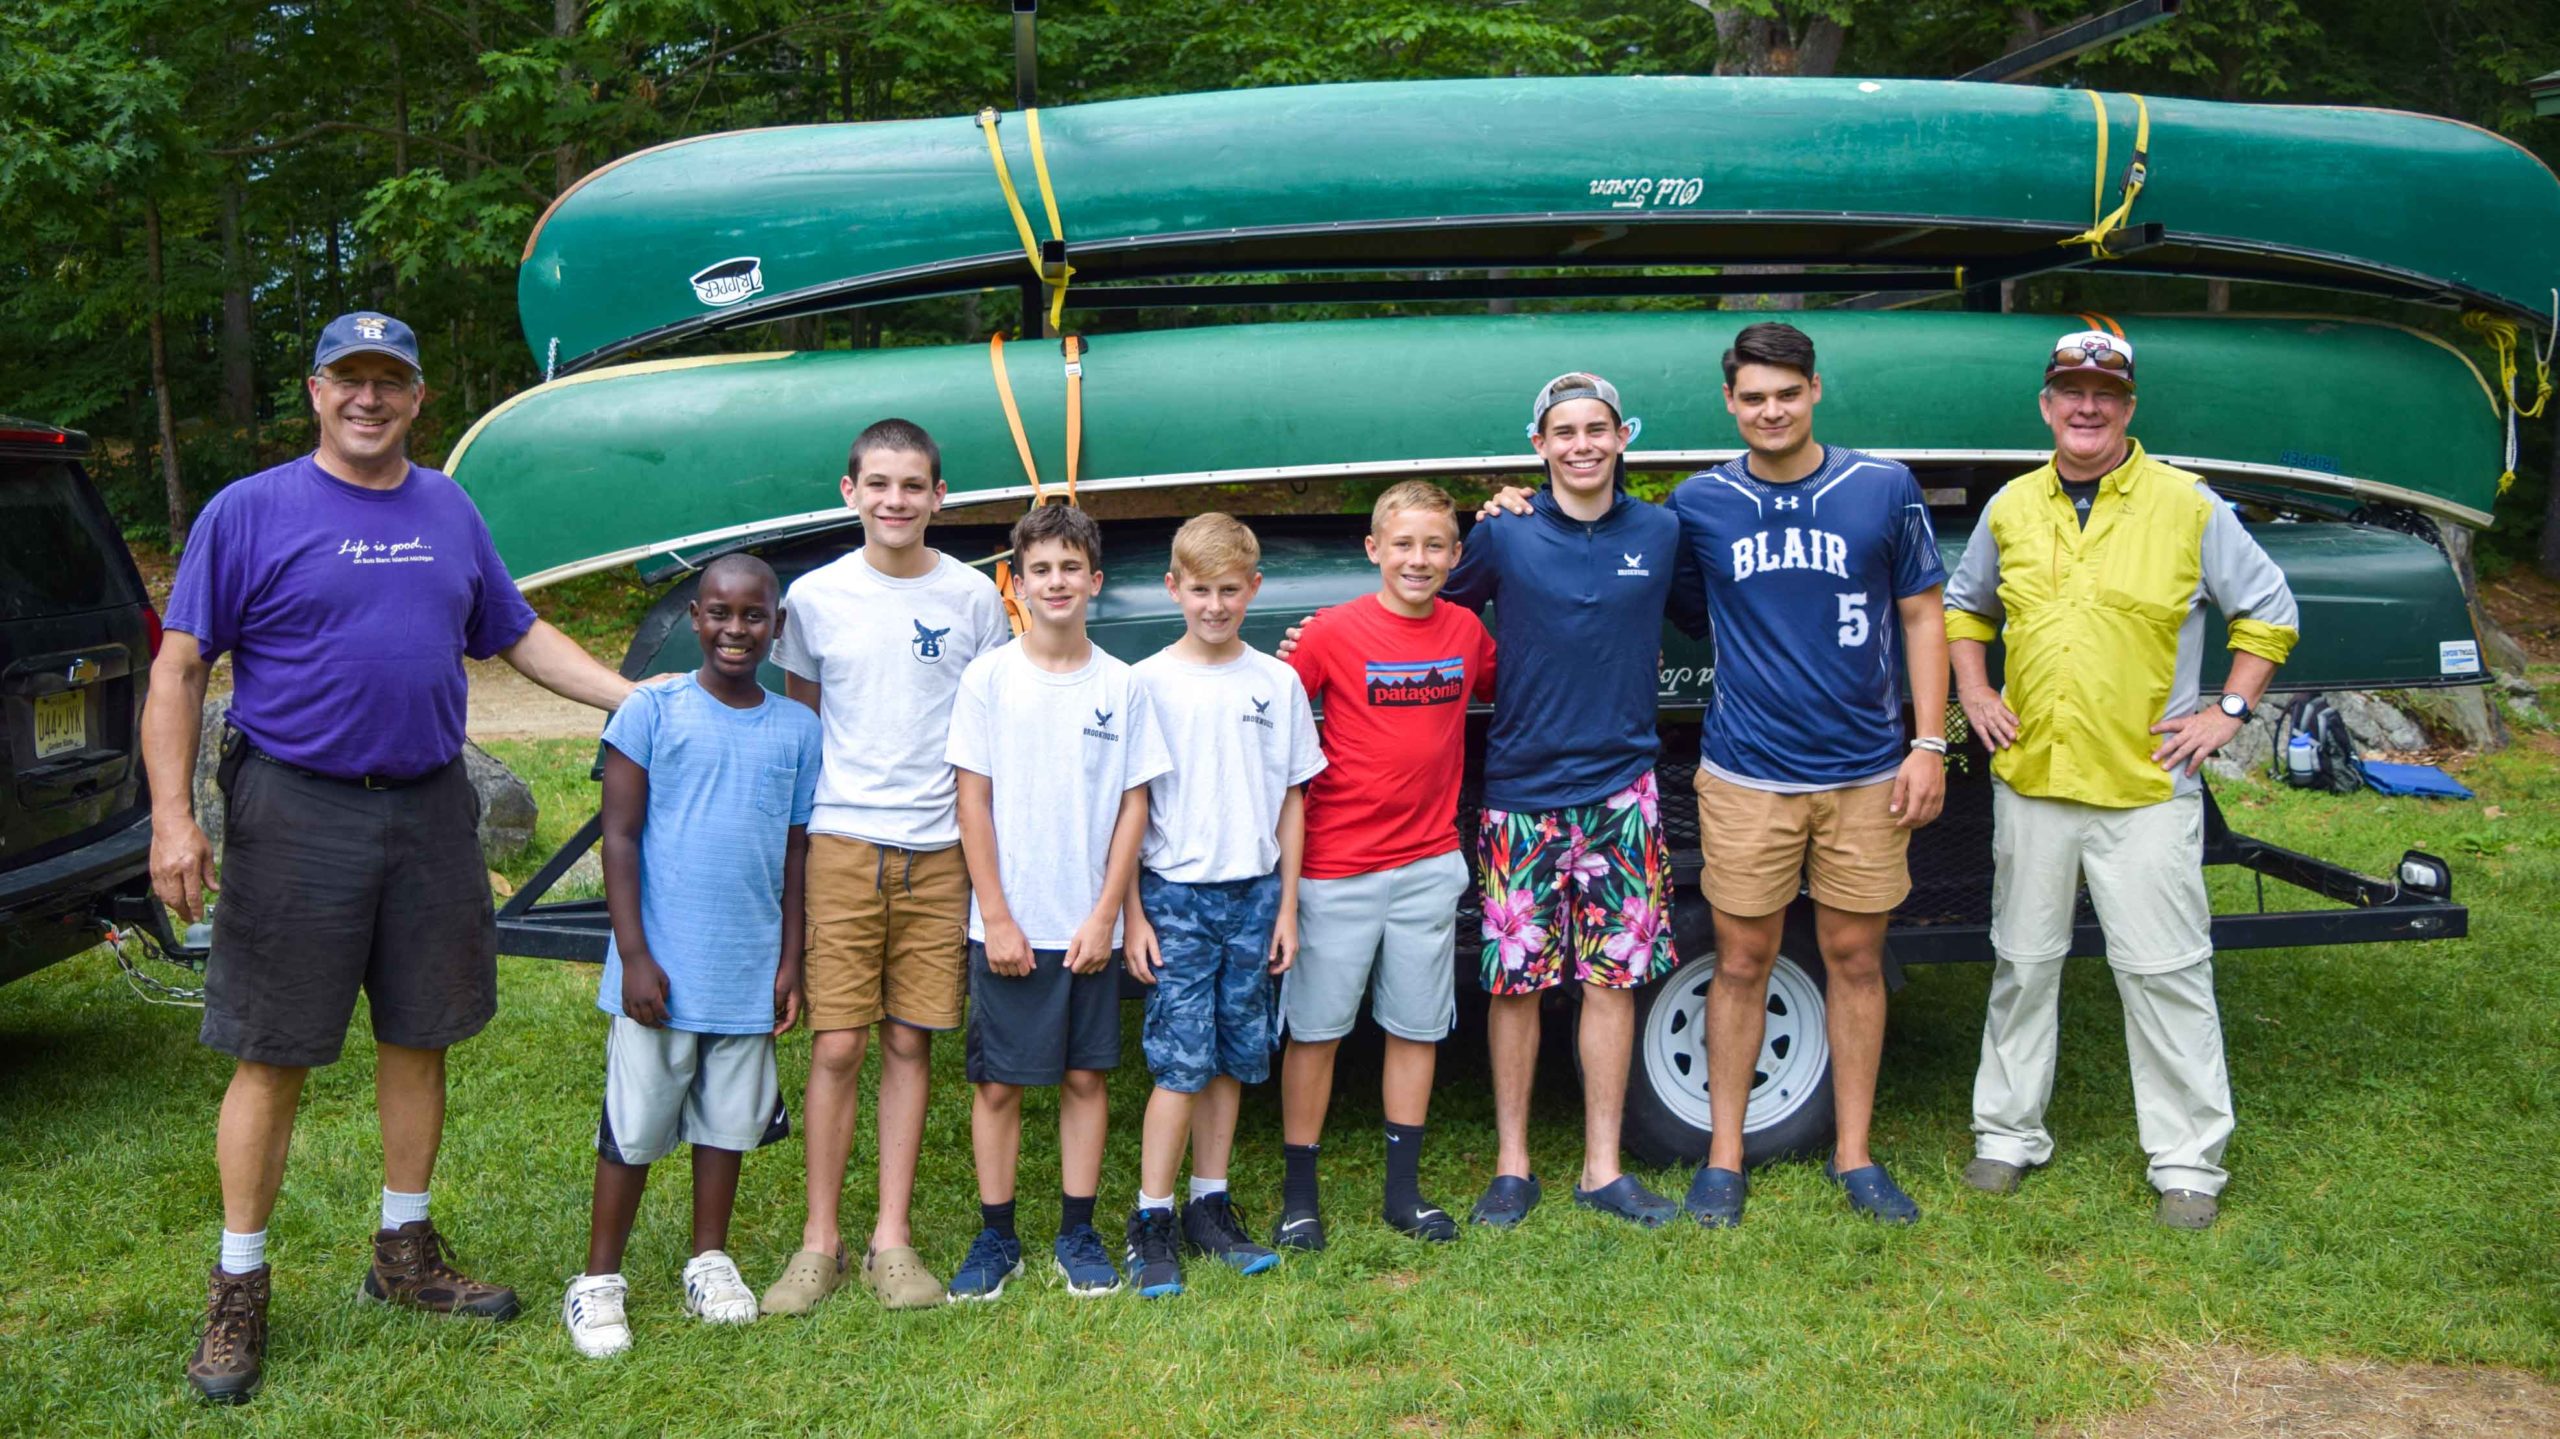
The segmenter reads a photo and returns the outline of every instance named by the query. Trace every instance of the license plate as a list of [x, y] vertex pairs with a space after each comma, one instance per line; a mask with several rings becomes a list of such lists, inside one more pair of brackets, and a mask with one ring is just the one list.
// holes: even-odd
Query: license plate
[[38, 697], [35, 702], [35, 749], [38, 760], [86, 748], [85, 696], [81, 691]]

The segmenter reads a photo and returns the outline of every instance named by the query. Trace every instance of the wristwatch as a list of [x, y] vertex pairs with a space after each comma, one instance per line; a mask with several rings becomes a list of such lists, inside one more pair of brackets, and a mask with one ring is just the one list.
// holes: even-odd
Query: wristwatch
[[2254, 714], [2253, 708], [2245, 698], [2236, 693], [2226, 692], [2220, 698], [2218, 704], [2221, 711], [2226, 715], [2245, 724]]

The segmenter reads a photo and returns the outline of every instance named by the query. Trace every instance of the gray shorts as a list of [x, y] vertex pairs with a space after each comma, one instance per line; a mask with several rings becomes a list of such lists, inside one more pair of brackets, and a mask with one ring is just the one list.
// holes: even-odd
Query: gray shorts
[[644, 1026], [623, 1016], [613, 1016], [608, 1036], [605, 1095], [595, 1143], [601, 1159], [642, 1167], [670, 1153], [679, 1143], [742, 1152], [779, 1141], [789, 1134], [789, 1120], [779, 1089], [774, 1037], [769, 1034], [712, 1034]]
[[459, 759], [420, 783], [383, 791], [309, 775], [227, 746], [221, 770], [226, 798], [226, 840], [207, 976], [201, 1043], [244, 1060], [292, 1067], [325, 1066], [339, 1058], [359, 991], [367, 996], [375, 1040], [411, 1049], [442, 1050], [481, 1031], [497, 1010], [496, 926], [477, 830], [478, 800]]
[[1109, 1071], [1117, 1066], [1120, 1055], [1120, 954], [1092, 975], [1074, 975], [1065, 968], [1063, 950], [1034, 950], [1034, 970], [1026, 976], [999, 976], [990, 969], [983, 942], [971, 941], [968, 956], [969, 999], [964, 1070], [968, 1082], [1048, 1087], [1062, 1083], [1066, 1070]]
[[1283, 979], [1281, 999], [1286, 1031], [1296, 1041], [1319, 1042], [1342, 1038], [1354, 1027], [1363, 994], [1370, 994], [1372, 1015], [1381, 1028], [1398, 1037], [1428, 1044], [1447, 1037], [1455, 1023], [1455, 910], [1471, 884], [1467, 863], [1455, 850], [1395, 868], [1336, 879], [1301, 879], [1299, 886], [1300, 956]]

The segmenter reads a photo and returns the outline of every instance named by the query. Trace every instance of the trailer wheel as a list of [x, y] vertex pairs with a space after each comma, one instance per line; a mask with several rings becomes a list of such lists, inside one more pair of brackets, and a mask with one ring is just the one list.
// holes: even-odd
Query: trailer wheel
[[[1712, 1128], [1705, 1049], [1707, 998], [1716, 963], [1711, 947], [1681, 948], [1688, 957], [1674, 972], [1638, 992], [1635, 1043], [1625, 1110], [1623, 1141], [1631, 1153], [1653, 1166], [1700, 1163], [1707, 1156]], [[1746, 1114], [1744, 1145], [1746, 1167], [1785, 1157], [1826, 1152], [1834, 1134], [1834, 1118], [1823, 969], [1812, 945], [1792, 927], [1769, 976], [1766, 1033]]]

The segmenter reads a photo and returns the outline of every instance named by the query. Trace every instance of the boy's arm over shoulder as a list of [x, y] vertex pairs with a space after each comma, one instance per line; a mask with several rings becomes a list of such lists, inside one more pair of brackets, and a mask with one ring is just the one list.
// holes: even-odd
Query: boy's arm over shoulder
[[1501, 541], [1509, 526], [1527, 523], [1522, 517], [1499, 513], [1478, 521], [1463, 537], [1460, 557], [1443, 588], [1439, 597], [1471, 611], [1479, 611], [1498, 596]]

